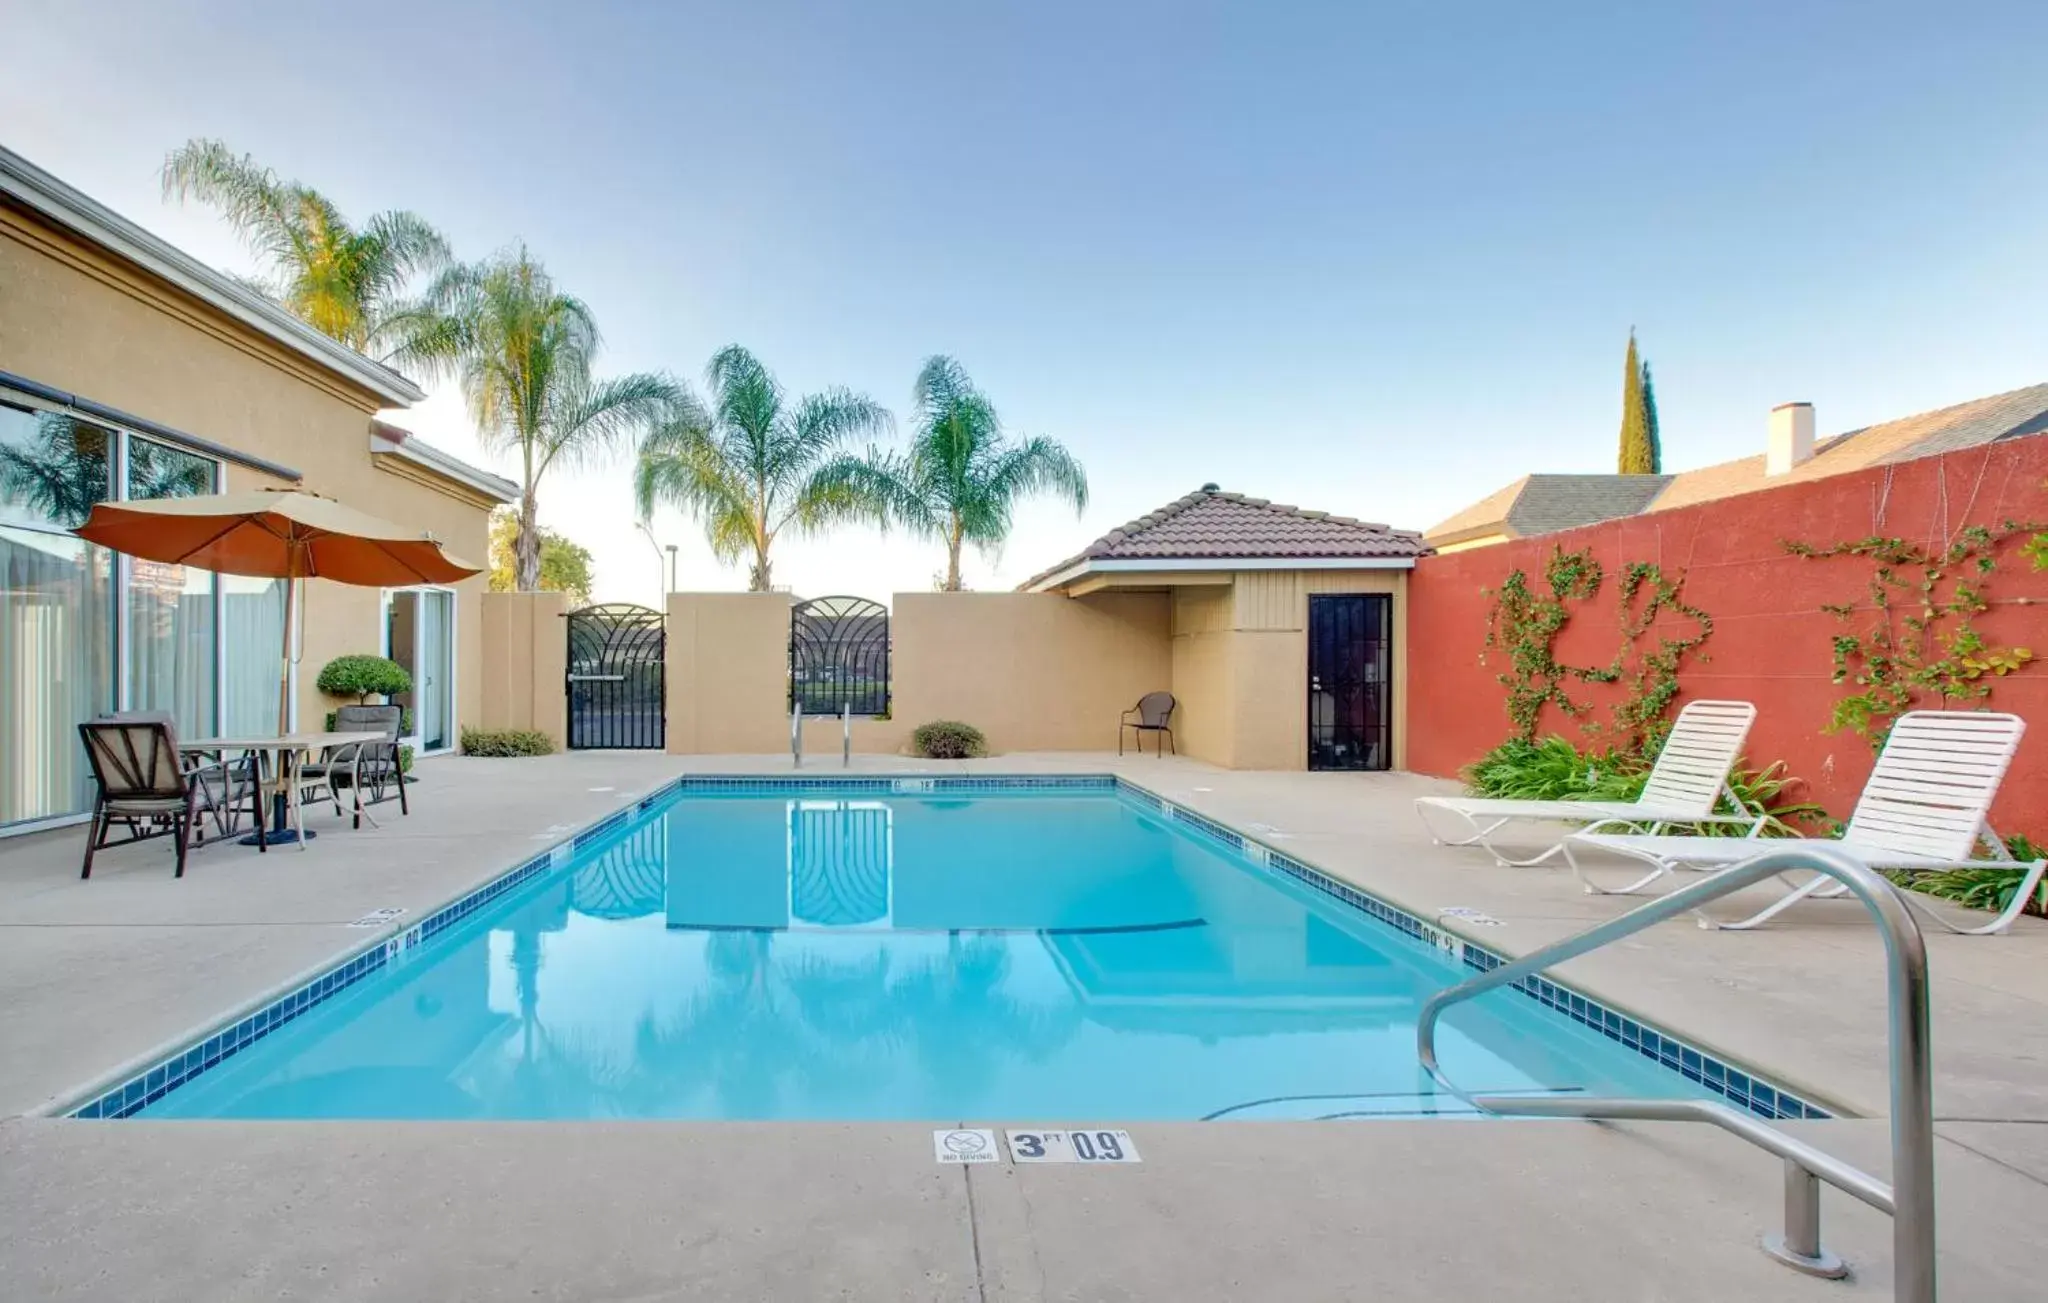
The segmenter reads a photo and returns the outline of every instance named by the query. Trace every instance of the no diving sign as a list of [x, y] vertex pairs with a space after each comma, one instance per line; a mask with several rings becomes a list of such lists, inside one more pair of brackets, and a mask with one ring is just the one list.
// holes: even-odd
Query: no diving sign
[[1000, 1151], [993, 1131], [985, 1129], [934, 1130], [933, 1135], [936, 1161], [945, 1164], [991, 1163], [1000, 1161]]

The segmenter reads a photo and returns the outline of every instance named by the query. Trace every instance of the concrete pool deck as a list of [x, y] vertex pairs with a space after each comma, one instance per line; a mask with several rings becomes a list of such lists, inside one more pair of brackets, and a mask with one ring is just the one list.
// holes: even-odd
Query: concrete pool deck
[[[1806, 1280], [1767, 1262], [1752, 1244], [1777, 1218], [1777, 1164], [1733, 1139], [1679, 1127], [1382, 1122], [1360, 1127], [1143, 1125], [1144, 1166], [1121, 1170], [933, 1166], [928, 1125], [78, 1123], [26, 1117], [0, 1124], [0, 1298], [537, 1297], [1420, 1298], [1480, 1287], [1517, 1298], [1885, 1297], [1889, 1225], [1844, 1197], [1826, 1195], [1828, 1239], [1860, 1269], [1850, 1286]], [[78, 882], [79, 828], [0, 843], [0, 1118], [31, 1111], [365, 940], [349, 921], [390, 906], [412, 918], [681, 771], [789, 773], [787, 759], [582, 752], [532, 761], [425, 761], [412, 817], [381, 806], [378, 830], [313, 816], [324, 835], [307, 851], [205, 847], [175, 882], [164, 842], [102, 852], [91, 881]], [[1884, 1113], [1883, 983], [1878, 939], [1855, 904], [1815, 901], [1753, 934], [1711, 933], [1674, 921], [1562, 968], [1562, 978], [1853, 1112]], [[1944, 1284], [1955, 1299], [2022, 1298], [2040, 1286], [2028, 1234], [2048, 1210], [2048, 928], [2025, 918], [2003, 939], [1931, 935]], [[1632, 907], [1629, 898], [1586, 897], [1563, 869], [1497, 869], [1483, 854], [1431, 846], [1408, 802], [1449, 785], [1408, 775], [1238, 773], [1152, 756], [1019, 755], [962, 765], [857, 756], [856, 771], [1118, 772], [1428, 917], [1463, 904], [1502, 925], [1456, 928], [1498, 951], [1521, 953]], [[1886, 1170], [1881, 1123], [1806, 1123], [1852, 1159]]]

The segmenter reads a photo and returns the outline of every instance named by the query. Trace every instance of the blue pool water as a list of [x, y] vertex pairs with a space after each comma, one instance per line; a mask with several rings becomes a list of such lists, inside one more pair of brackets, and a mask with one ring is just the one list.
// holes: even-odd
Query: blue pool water
[[[1118, 795], [1110, 792], [854, 798], [684, 794], [664, 802], [149, 1106], [141, 1116], [271, 1118], [1113, 1119], [1282, 1118], [1467, 1113], [1416, 1066], [1414, 1016], [1426, 995], [1470, 974], [1441, 953]], [[1515, 993], [1502, 990], [1453, 1012], [1439, 1040], [1447, 1071], [1470, 1090], [1698, 1095], [1688, 1081]]]

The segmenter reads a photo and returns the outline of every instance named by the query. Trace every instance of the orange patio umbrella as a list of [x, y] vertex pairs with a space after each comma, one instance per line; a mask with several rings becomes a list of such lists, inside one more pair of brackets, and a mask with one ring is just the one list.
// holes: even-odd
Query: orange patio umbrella
[[479, 573], [479, 567], [448, 555], [431, 535], [371, 516], [323, 496], [300, 490], [263, 490], [229, 494], [96, 504], [76, 534], [83, 539], [135, 557], [238, 575], [288, 579], [279, 709], [279, 732], [284, 734], [288, 718], [289, 668], [297, 580], [317, 577], [357, 586], [390, 587], [422, 583], [449, 583]]

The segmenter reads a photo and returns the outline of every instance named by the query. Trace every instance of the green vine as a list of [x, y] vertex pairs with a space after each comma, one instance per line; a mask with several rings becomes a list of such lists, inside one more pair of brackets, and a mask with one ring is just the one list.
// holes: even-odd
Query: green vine
[[[1572, 606], [1595, 597], [1604, 583], [1604, 571], [1589, 549], [1567, 552], [1559, 546], [1545, 565], [1543, 590], [1539, 592], [1522, 569], [1510, 570], [1498, 589], [1486, 593], [1493, 600], [1482, 656], [1504, 650], [1509, 666], [1495, 677], [1507, 690], [1506, 706], [1517, 740], [1533, 742], [1545, 706], [1554, 706], [1567, 717], [1582, 718], [1590, 708], [1570, 694], [1572, 684], [1628, 682], [1628, 695], [1613, 711], [1612, 726], [1628, 750], [1655, 748], [1670, 727], [1666, 714], [1679, 689], [1678, 676], [1682, 662], [1710, 636], [1713, 621], [1705, 612], [1682, 601], [1680, 582], [1669, 579], [1655, 563], [1639, 562], [1626, 566], [1619, 586], [1622, 645], [1611, 664], [1603, 667], [1574, 666], [1556, 659], [1555, 642], [1572, 617]], [[1630, 653], [1667, 612], [1693, 620], [1694, 633], [1680, 638], [1659, 630], [1655, 647], [1640, 652], [1630, 672]]]
[[1815, 560], [1848, 557], [1863, 559], [1872, 566], [1863, 602], [1828, 603], [1820, 607], [1848, 628], [1832, 639], [1832, 683], [1853, 683], [1858, 690], [1834, 702], [1829, 730], [1851, 730], [1880, 747], [1895, 720], [1931, 693], [1944, 701], [1979, 701], [1991, 695], [1992, 681], [2021, 669], [2036, 658], [2031, 648], [1988, 644], [1973, 621], [1991, 606], [1988, 594], [2000, 547], [2018, 535], [2033, 535], [2021, 548], [2038, 569], [2048, 569], [2048, 525], [2007, 520], [1997, 527], [1968, 526], [1940, 551], [1901, 538], [1874, 536], [1824, 547], [1788, 540], [1782, 546], [1793, 555]]

